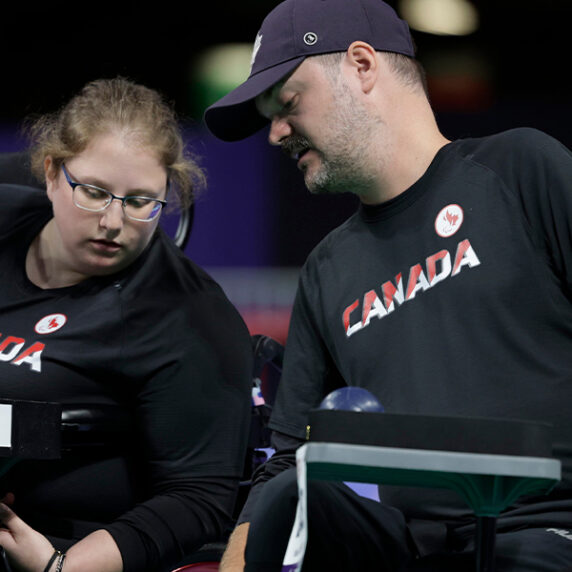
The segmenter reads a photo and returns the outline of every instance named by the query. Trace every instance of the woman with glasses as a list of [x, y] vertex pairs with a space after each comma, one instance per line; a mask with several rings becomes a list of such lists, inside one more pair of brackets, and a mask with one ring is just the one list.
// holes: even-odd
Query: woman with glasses
[[129, 418], [130, 433], [103, 447], [64, 451], [59, 461], [20, 461], [1, 478], [0, 540], [14, 569], [30, 572], [121, 572], [163, 571], [174, 567], [184, 555], [223, 535], [229, 522], [244, 461], [250, 414], [251, 358], [250, 336], [243, 322], [218, 285], [180, 251], [157, 225], [163, 208], [177, 199], [187, 205], [204, 174], [187, 155], [175, 115], [155, 91], [120, 78], [91, 82], [58, 113], [41, 118], [29, 128], [33, 141], [32, 168], [45, 180], [46, 191], [6, 184], [0, 190], [0, 400], [53, 401], [64, 407], [110, 408]]

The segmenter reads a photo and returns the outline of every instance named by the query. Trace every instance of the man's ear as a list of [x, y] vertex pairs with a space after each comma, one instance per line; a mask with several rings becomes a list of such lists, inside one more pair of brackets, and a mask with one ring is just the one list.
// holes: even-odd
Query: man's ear
[[369, 93], [373, 88], [376, 82], [378, 73], [378, 63], [376, 50], [368, 43], [361, 41], [355, 41], [349, 47], [346, 53], [347, 62], [354, 68], [357, 73], [364, 93]]

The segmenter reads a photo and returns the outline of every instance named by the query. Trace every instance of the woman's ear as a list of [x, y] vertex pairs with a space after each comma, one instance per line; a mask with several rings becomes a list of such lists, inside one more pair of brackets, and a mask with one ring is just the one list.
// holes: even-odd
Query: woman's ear
[[377, 54], [374, 48], [368, 43], [360, 41], [355, 41], [349, 47], [346, 54], [347, 61], [354, 69], [358, 76], [363, 92], [368, 94], [373, 88], [377, 80], [378, 68]]
[[47, 156], [44, 160], [44, 170], [46, 185], [47, 194], [49, 199], [52, 200], [52, 198], [57, 177], [57, 171], [54, 165], [53, 160], [51, 156]]

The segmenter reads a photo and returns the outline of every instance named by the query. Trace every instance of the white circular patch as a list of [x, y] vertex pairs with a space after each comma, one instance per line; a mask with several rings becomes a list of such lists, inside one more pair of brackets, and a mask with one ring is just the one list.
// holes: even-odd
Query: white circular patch
[[37, 333], [42, 335], [49, 334], [58, 330], [65, 325], [67, 321], [67, 317], [62, 314], [52, 314], [46, 316], [37, 322], [34, 329]]
[[318, 38], [316, 34], [312, 32], [309, 32], [304, 35], [303, 42], [311, 46], [317, 43]]
[[435, 229], [438, 235], [442, 237], [449, 237], [455, 234], [462, 225], [464, 216], [463, 210], [458, 204], [449, 204], [440, 211], [435, 220]]

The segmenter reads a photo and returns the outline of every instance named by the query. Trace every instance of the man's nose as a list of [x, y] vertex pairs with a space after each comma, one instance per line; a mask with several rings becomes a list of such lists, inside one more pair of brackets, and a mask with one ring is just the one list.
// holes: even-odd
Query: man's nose
[[271, 121], [270, 129], [268, 139], [270, 144], [275, 145], [280, 145], [282, 142], [282, 140], [292, 135], [292, 129], [289, 123], [286, 118], [280, 117], [274, 117]]

